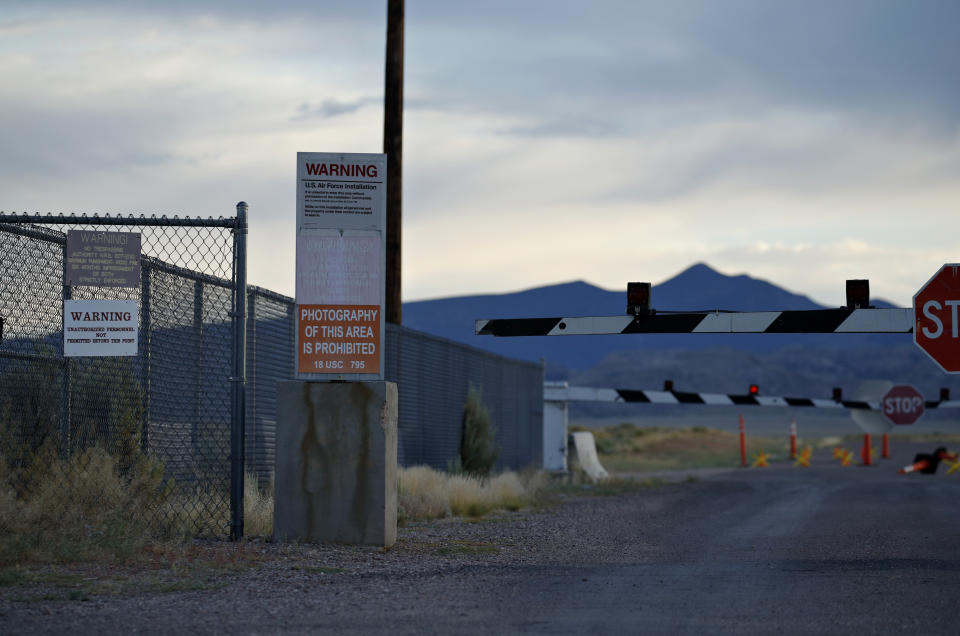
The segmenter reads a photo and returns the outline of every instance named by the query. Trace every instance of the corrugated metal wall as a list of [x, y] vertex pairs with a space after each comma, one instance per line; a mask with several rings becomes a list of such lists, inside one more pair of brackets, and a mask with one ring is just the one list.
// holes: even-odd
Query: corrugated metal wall
[[[538, 468], [542, 461], [542, 401], [543, 371], [541, 366], [492, 354], [475, 348], [396, 325], [388, 324], [385, 337], [385, 379], [398, 383], [399, 399], [399, 429], [398, 460], [402, 466], [427, 465], [443, 470], [459, 453], [462, 410], [471, 383], [480, 390], [483, 402], [490, 411], [500, 452], [497, 469], [521, 469], [532, 465]], [[252, 286], [248, 292], [247, 409], [246, 455], [248, 470], [254, 471], [263, 479], [269, 479], [273, 470], [276, 417], [276, 382], [292, 378], [294, 299]]]

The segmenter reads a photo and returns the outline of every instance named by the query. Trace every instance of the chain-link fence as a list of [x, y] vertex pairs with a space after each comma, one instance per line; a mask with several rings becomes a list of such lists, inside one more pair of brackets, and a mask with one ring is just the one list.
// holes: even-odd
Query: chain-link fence
[[[139, 491], [130, 514], [153, 515], [151, 520], [199, 535], [242, 537], [244, 469], [266, 486], [273, 477], [276, 428], [276, 382], [293, 378], [295, 299], [245, 284], [245, 204], [234, 219], [194, 219], [24, 216], [0, 214], [0, 478], [22, 501], [52, 491], [62, 498], [77, 495], [76, 484], [100, 469], [112, 471]], [[425, 464], [442, 470], [458, 455], [463, 407], [470, 385], [478, 387], [495, 423], [500, 469], [539, 465], [542, 457], [542, 368], [395, 325], [386, 326], [385, 378], [399, 384], [399, 462], [403, 465]], [[64, 300], [134, 301], [138, 311], [136, 355], [114, 357], [64, 356]], [[65, 277], [68, 234], [71, 230], [138, 233], [141, 241], [140, 278], [134, 286], [70, 285]]]
[[399, 392], [398, 459], [403, 466], [426, 465], [443, 470], [459, 455], [463, 409], [470, 386], [476, 387], [496, 429], [495, 440], [499, 453], [495, 469], [517, 469], [542, 466], [543, 368], [539, 365], [504, 357], [432, 335], [395, 325], [387, 325], [385, 378], [397, 383]]
[[[245, 303], [235, 293], [245, 282], [246, 205], [240, 203], [236, 218], [206, 219], [0, 215], [0, 459], [5, 480], [20, 500], [60, 491], [64, 497], [77, 497], [77, 482], [97, 471], [113, 471], [138, 489], [134, 514], [151, 515], [151, 523], [177, 526], [198, 535], [242, 535], [243, 349]], [[137, 309], [135, 355], [100, 357], [65, 351], [65, 300], [134, 301]], [[139, 234], [141, 254], [138, 282], [115, 286], [98, 281], [87, 285], [70, 284], [66, 276], [68, 234], [72, 229], [108, 235], [115, 232]]]

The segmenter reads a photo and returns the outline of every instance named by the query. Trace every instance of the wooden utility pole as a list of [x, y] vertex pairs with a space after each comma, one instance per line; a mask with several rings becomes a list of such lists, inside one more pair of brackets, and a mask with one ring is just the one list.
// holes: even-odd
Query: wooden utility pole
[[401, 283], [402, 156], [402, 142], [404, 51], [404, 0], [387, 0], [387, 18], [383, 148], [387, 157], [386, 224], [386, 299], [385, 318], [387, 322], [402, 324]]

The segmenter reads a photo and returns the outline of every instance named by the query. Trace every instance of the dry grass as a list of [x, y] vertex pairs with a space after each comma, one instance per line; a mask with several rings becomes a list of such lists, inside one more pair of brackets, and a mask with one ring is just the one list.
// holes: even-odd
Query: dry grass
[[246, 474], [244, 482], [244, 536], [255, 536], [270, 537], [273, 533], [273, 517], [274, 507], [273, 486], [272, 482], [261, 488], [255, 475]]
[[[66, 460], [51, 458], [40, 466], [30, 467], [28, 480], [14, 479], [7, 471], [7, 464], [0, 457], [0, 567], [25, 563], [70, 563], [98, 561], [120, 564], [138, 560], [159, 545], [165, 545], [168, 551], [190, 544], [194, 538], [229, 525], [229, 499], [226, 493], [213, 489], [184, 492], [164, 478], [162, 465], [141, 455], [133, 467], [123, 470], [117, 457], [98, 447], [93, 447]], [[247, 475], [245, 482], [245, 530], [249, 536], [271, 536], [273, 521], [272, 487], [259, 488], [255, 477]]]
[[[638, 427], [628, 423], [616, 426], [591, 430], [595, 437], [599, 459], [604, 467], [613, 472], [636, 472], [656, 470], [674, 470], [705, 467], [740, 466], [739, 438], [737, 433], [699, 427], [677, 429], [652, 427]], [[747, 435], [748, 459], [761, 449], [772, 459], [788, 456], [788, 442], [784, 439], [765, 438]]]
[[151, 541], [182, 537], [186, 533], [173, 516], [150, 514], [162, 508], [170, 497], [169, 485], [164, 481], [162, 467], [157, 463], [142, 457], [126, 471], [121, 470], [117, 458], [98, 447], [92, 447], [64, 461], [55, 460], [32, 472], [32, 477], [19, 495], [13, 490], [5, 461], [0, 463], [0, 533], [0, 563], [72, 561], [105, 559], [123, 562], [131, 559]]
[[516, 510], [535, 502], [546, 485], [546, 477], [541, 473], [519, 474], [508, 471], [494, 477], [485, 479], [464, 475], [442, 473], [425, 466], [408, 467], [399, 470], [399, 495], [400, 517], [401, 521], [432, 519], [450, 516], [482, 516], [495, 510]]

